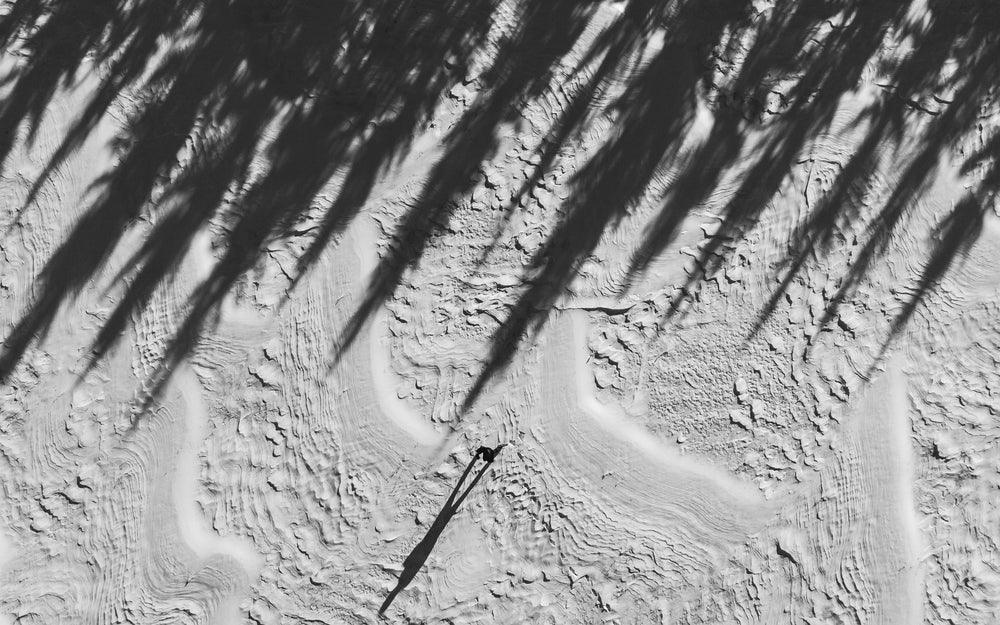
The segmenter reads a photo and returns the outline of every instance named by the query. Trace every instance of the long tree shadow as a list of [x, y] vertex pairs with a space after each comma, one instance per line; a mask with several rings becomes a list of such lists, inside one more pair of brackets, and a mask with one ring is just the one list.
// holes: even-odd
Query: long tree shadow
[[[486, 472], [504, 446], [503, 443], [495, 448], [479, 447], [425, 535], [406, 558], [396, 585], [387, 596], [377, 612], [382, 616], [397, 597], [412, 581], [423, 566], [445, 528], [466, 498]], [[484, 459], [484, 464], [479, 470], [467, 488], [458, 496], [465, 481], [480, 457]]]
[[[0, 378], [7, 378], [29, 344], [47, 332], [62, 301], [78, 292], [106, 261], [127, 228], [147, 210], [158, 215], [153, 230], [119, 276], [125, 292], [92, 344], [95, 362], [121, 336], [130, 315], [142, 309], [160, 282], [177, 270], [196, 233], [221, 217], [228, 228], [222, 256], [191, 299], [189, 310], [169, 346], [160, 373], [163, 378], [191, 348], [219, 302], [271, 242], [294, 234], [338, 169], [351, 165], [335, 202], [324, 207], [300, 264], [304, 269], [361, 208], [378, 174], [400, 157], [449, 89], [467, 74], [467, 64], [487, 32], [495, 2], [488, 0], [442, 2], [347, 2], [318, 0], [188, 1], [167, 6], [146, 0], [98, 3], [100, 11], [71, 2], [18, 0], [4, 19], [0, 42], [21, 52], [26, 59], [4, 78], [9, 91], [0, 114], [0, 160], [8, 156], [19, 125], [27, 123], [30, 141], [59, 84], [71, 82], [86, 64], [105, 67], [105, 77], [34, 184], [23, 210], [63, 160], [79, 146], [116, 98], [129, 91], [140, 99], [120, 141], [120, 162], [97, 183], [98, 197], [40, 271], [32, 303], [5, 339], [0, 362]], [[193, 158], [178, 156], [190, 146]], [[180, 41], [184, 44], [163, 46], [163, 41]]]
[[[0, 163], [7, 168], [19, 137], [34, 142], [46, 111], [63, 87], [92, 74], [99, 81], [31, 186], [19, 211], [24, 212], [114, 106], [127, 102], [128, 119], [115, 145], [117, 160], [92, 189], [93, 200], [39, 271], [29, 303], [6, 334], [0, 356], [0, 380], [7, 380], [30, 346], [45, 336], [58, 310], [103, 268], [128, 229], [144, 218], [154, 225], [118, 277], [119, 299], [92, 342], [92, 365], [120, 339], [133, 315], [145, 309], [158, 286], [176, 272], [199, 231], [221, 227], [220, 258], [190, 298], [150, 385], [155, 395], [177, 363], [192, 350], [225, 297], [273, 244], [301, 239], [293, 286], [365, 206], [379, 178], [400, 162], [458, 84], [474, 84], [478, 94], [450, 127], [416, 199], [404, 213], [364, 297], [334, 347], [342, 351], [415, 266], [514, 124], [542, 100], [555, 102], [528, 170], [506, 207], [507, 215], [596, 127], [609, 122], [611, 130], [569, 180], [554, 230], [524, 268], [526, 285], [491, 338], [488, 355], [464, 404], [471, 406], [490, 379], [508, 366], [525, 336], [537, 330], [604, 236], [640, 206], [654, 206], [649, 228], [636, 244], [623, 291], [673, 242], [686, 219], [732, 179], [736, 190], [720, 210], [721, 226], [700, 250], [698, 264], [667, 316], [728, 258], [725, 244], [753, 229], [806, 150], [829, 129], [844, 100], [876, 82], [877, 94], [854, 122], [864, 133], [831, 185], [794, 231], [760, 324], [772, 313], [809, 259], [829, 253], [838, 237], [863, 217], [857, 209], [884, 159], [896, 159], [898, 176], [865, 228], [858, 252], [836, 285], [822, 322], [828, 324], [872, 267], [944, 162], [956, 159], [971, 188], [946, 217], [892, 332], [897, 335], [925, 295], [974, 241], [1000, 183], [996, 136], [980, 122], [995, 106], [1000, 69], [1000, 7], [990, 0], [779, 0], [759, 11], [741, 0], [551, 0], [365, 0], [181, 0], [167, 4], [154, 0], [7, 0], [0, 21], [0, 47], [10, 68], [0, 79]], [[695, 131], [707, 111], [710, 122], [703, 137]]]
[[[873, 183], [880, 155], [903, 156], [900, 176], [868, 227], [864, 241], [828, 304], [819, 325], [825, 329], [878, 258], [905, 214], [912, 210], [944, 161], [984, 130], [975, 120], [996, 105], [994, 93], [1000, 77], [1000, 39], [993, 30], [1000, 25], [1000, 9], [988, 2], [929, 2], [920, 14], [910, 2], [819, 3], [779, 0], [767, 15], [748, 16], [741, 3], [670, 4], [672, 10], [644, 15], [644, 39], [669, 15], [661, 48], [630, 80], [624, 94], [615, 104], [616, 132], [576, 175], [562, 221], [534, 258], [528, 286], [494, 336], [489, 356], [463, 406], [468, 410], [491, 378], [508, 365], [524, 337], [542, 324], [604, 232], [622, 218], [640, 192], [648, 190], [666, 169], [678, 175], [661, 193], [661, 205], [633, 257], [625, 286], [670, 244], [687, 217], [734, 173], [740, 185], [719, 214], [721, 225], [700, 249], [695, 269], [665, 314], [669, 318], [728, 257], [723, 247], [752, 229], [810, 143], [829, 130], [843, 99], [859, 91], [866, 73], [878, 62], [889, 86], [854, 121], [868, 126], [866, 135], [834, 182], [832, 192], [823, 197], [791, 239], [779, 285], [758, 318], [759, 330], [810, 256], [830, 252], [833, 239], [861, 218], [857, 191]], [[975, 242], [986, 207], [997, 191], [996, 135], [985, 134], [976, 153], [963, 152], [963, 172], [977, 174], [967, 195], [946, 219], [923, 271], [883, 345], [883, 353], [944, 270]], [[707, 138], [692, 150], [683, 148], [694, 119], [699, 92], [717, 91], [713, 123]], [[752, 41], [730, 79], [710, 80], [719, 48], [747, 39]], [[780, 92], [781, 112], [765, 111], [766, 95]], [[880, 57], [891, 46], [910, 46], [908, 55]], [[920, 104], [929, 100], [944, 106], [942, 111], [930, 111]], [[725, 106], [729, 96], [743, 100], [740, 106]]]

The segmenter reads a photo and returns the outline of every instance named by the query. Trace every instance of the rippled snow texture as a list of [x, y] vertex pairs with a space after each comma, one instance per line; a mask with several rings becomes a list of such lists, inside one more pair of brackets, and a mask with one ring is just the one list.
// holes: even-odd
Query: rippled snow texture
[[[1000, 615], [1000, 449], [998, 445], [1000, 221], [991, 215], [978, 241], [930, 294], [886, 355], [879, 352], [941, 211], [962, 194], [962, 180], [946, 165], [833, 324], [819, 327], [834, 281], [858, 247], [848, 230], [825, 259], [808, 261], [759, 332], [750, 331], [775, 285], [773, 270], [796, 223], [807, 215], [859, 137], [851, 121], [867, 95], [844, 99], [832, 127], [802, 157], [754, 231], [738, 241], [676, 322], [660, 323], [738, 181], [727, 181], [682, 225], [681, 234], [624, 295], [616, 286], [651, 213], [641, 205], [604, 237], [552, 314], [465, 415], [459, 409], [496, 329], [525, 285], [525, 259], [551, 231], [576, 161], [573, 153], [518, 206], [493, 245], [501, 205], [519, 184], [536, 138], [530, 116], [546, 114], [544, 99], [526, 110], [527, 123], [511, 126], [501, 150], [391, 298], [337, 361], [333, 350], [399, 217], [437, 156], [434, 128], [378, 186], [364, 210], [283, 303], [294, 259], [286, 249], [271, 249], [225, 302], [217, 319], [146, 415], [130, 413], [198, 281], [215, 263], [214, 232], [202, 232], [180, 271], [158, 288], [119, 346], [85, 375], [88, 342], [116, 302], [115, 274], [152, 226], [138, 220], [101, 275], [61, 310], [44, 342], [30, 350], [0, 393], [0, 613], [10, 623], [370, 623], [478, 445], [507, 444], [445, 528], [421, 570], [385, 612], [390, 622], [463, 623], [872, 624], [991, 623]], [[86, 80], [47, 111], [35, 145], [20, 147], [3, 170], [0, 307], [5, 325], [16, 322], [31, 294], [34, 277], [78, 216], [91, 182], [115, 161], [109, 144], [121, 121], [111, 114], [19, 217], [13, 212], [74, 112]], [[895, 180], [892, 159], [876, 160], [872, 187], [857, 197], [861, 216]], [[474, 95], [462, 91], [441, 110], [440, 128]], [[581, 137], [582, 154], [601, 136]]]

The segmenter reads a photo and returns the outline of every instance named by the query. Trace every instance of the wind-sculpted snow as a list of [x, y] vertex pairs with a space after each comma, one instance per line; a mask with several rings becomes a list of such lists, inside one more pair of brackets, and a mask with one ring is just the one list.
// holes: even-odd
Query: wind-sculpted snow
[[696, 1], [202, 2], [17, 0], [1, 3], [0, 222], [0, 623], [352, 623], [983, 624], [1000, 618], [997, 391], [1000, 387], [1000, 214], [996, 210], [997, 9], [987, 2], [760, 2]]

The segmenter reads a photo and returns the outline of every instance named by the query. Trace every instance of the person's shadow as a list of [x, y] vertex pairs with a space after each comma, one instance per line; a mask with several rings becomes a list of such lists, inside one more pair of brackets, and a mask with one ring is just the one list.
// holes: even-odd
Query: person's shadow
[[[377, 612], [381, 617], [400, 592], [408, 586], [422, 567], [444, 529], [465, 499], [483, 476], [504, 445], [500, 444], [496, 448], [480, 447], [470, 461], [463, 474], [422, 540], [414, 548], [404, 561], [403, 568], [396, 586], [389, 594]], [[456, 501], [456, 497], [476, 462], [481, 456], [486, 464], [480, 469], [473, 480]]]

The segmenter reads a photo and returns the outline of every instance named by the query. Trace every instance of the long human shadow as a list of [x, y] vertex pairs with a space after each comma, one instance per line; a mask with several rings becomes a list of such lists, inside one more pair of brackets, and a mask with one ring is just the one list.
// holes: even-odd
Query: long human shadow
[[[404, 561], [403, 568], [396, 585], [386, 598], [379, 609], [378, 614], [383, 615], [397, 597], [412, 581], [423, 566], [446, 526], [454, 516], [463, 502], [486, 472], [504, 445], [502, 444], [494, 448], [480, 447], [467, 466], [464, 472], [423, 538], [414, 548]], [[480, 456], [486, 462], [479, 470], [469, 485], [462, 494], [458, 496], [463, 484]]]

